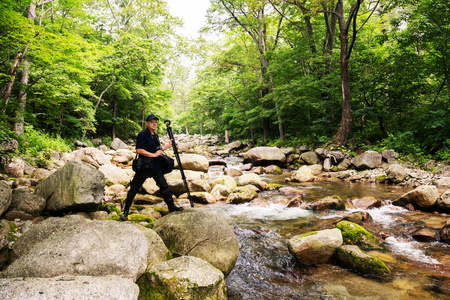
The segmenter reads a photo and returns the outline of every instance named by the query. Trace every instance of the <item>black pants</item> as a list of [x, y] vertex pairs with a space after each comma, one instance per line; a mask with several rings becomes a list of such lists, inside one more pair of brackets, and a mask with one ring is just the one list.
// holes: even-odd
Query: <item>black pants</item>
[[162, 172], [156, 172], [158, 173], [150, 172], [137, 172], [133, 178], [130, 185], [130, 189], [128, 192], [124, 212], [128, 214], [129, 209], [132, 203], [135, 196], [146, 180], [148, 178], [152, 178], [154, 179], [162, 194], [164, 200], [167, 204], [167, 201], [173, 201], [172, 194], [167, 183], [165, 178]]

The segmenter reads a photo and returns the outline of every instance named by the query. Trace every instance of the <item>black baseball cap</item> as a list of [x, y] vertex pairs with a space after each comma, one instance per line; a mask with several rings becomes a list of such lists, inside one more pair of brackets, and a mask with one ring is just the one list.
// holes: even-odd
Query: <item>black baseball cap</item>
[[146, 121], [149, 121], [154, 119], [158, 120], [160, 119], [153, 114], [151, 114], [147, 116]]

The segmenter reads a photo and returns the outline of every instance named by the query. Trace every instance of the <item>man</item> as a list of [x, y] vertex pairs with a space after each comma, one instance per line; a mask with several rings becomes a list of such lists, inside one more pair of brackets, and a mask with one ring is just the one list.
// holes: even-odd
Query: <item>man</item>
[[139, 155], [153, 158], [153, 170], [147, 171], [137, 172], [131, 182], [131, 186], [128, 192], [124, 210], [120, 217], [124, 221], [128, 220], [129, 210], [135, 196], [147, 178], [152, 177], [161, 191], [164, 201], [168, 207], [169, 211], [170, 212], [183, 210], [183, 207], [179, 207], [174, 204], [172, 194], [161, 170], [162, 160], [163, 151], [171, 147], [172, 147], [172, 140], [167, 144], [163, 146], [159, 143], [159, 138], [155, 131], [156, 131], [158, 124], [158, 118], [153, 114], [149, 114], [146, 119], [146, 129], [143, 130], [138, 134], [136, 144], [136, 151]]

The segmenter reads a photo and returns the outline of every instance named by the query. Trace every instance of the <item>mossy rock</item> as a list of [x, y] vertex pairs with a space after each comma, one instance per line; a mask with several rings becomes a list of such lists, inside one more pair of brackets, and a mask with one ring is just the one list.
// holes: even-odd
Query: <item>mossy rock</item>
[[118, 216], [119, 214], [120, 216], [121, 212], [115, 205], [107, 203], [103, 203], [105, 204], [101, 204], [98, 208], [98, 210], [103, 211], [109, 212], [107, 213], [110, 214], [113, 212], [116, 212]]
[[352, 222], [346, 221], [341, 221], [335, 226], [341, 230], [343, 238], [344, 243], [358, 246], [364, 248], [379, 248], [380, 243], [377, 238], [363, 227], [359, 225]]
[[366, 254], [360, 250], [357, 246], [351, 245], [345, 245], [340, 247], [336, 251], [336, 255], [342, 267], [351, 269], [366, 275], [387, 275], [391, 273], [391, 271], [384, 262], [377, 258]]
[[140, 214], [130, 214], [132, 215], [128, 215], [128, 220], [134, 222], [145, 222], [152, 223], [157, 220], [154, 217], [146, 215]]
[[275, 190], [279, 190], [282, 186], [281, 184], [271, 183], [269, 183], [267, 187], [267, 190], [271, 191]]

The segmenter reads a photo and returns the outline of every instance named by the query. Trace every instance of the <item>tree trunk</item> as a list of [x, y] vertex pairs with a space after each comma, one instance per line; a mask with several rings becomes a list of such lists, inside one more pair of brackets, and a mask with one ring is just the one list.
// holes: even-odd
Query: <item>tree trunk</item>
[[22, 135], [24, 131], [24, 117], [26, 105], [27, 95], [26, 88], [28, 84], [29, 74], [29, 69], [30, 63], [24, 60], [22, 63], [22, 69], [20, 82], [21, 84], [18, 95], [18, 103], [17, 108], [15, 113], [14, 130], [17, 135]]
[[116, 94], [114, 97], [113, 113], [112, 122], [112, 139], [113, 141], [116, 137], [116, 119], [115, 121], [117, 114], [117, 106], [118, 98]]
[[11, 94], [12, 88], [13, 85], [15, 80], [18, 67], [23, 57], [22, 52], [19, 50], [14, 61], [10, 74], [10, 80], [8, 81], [3, 89], [2, 94], [3, 104], [2, 102], [3, 111], [5, 111]]

